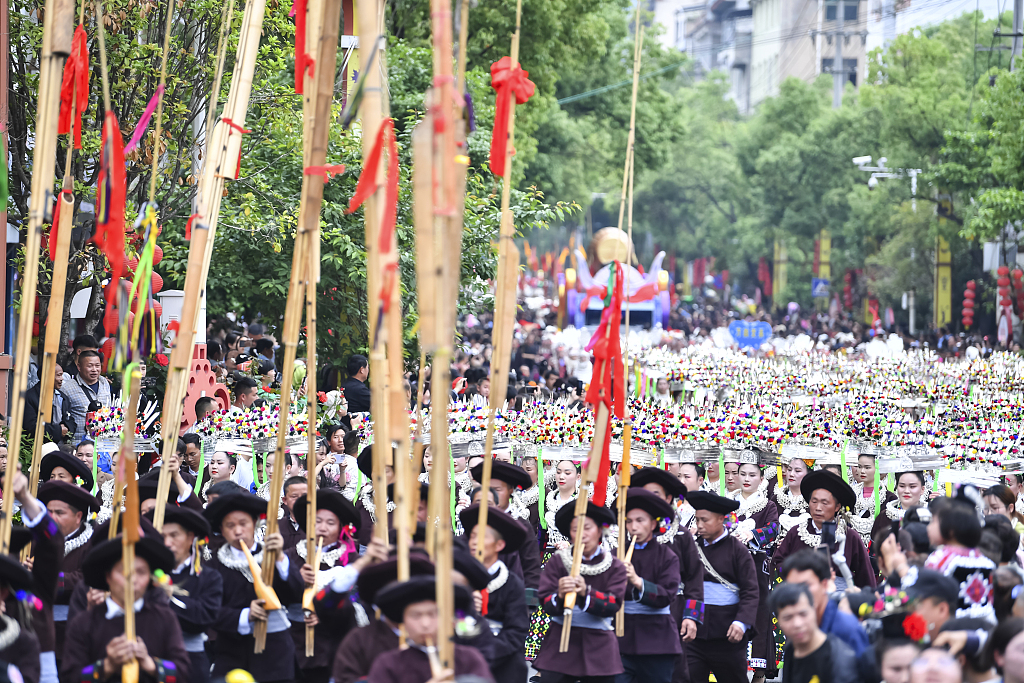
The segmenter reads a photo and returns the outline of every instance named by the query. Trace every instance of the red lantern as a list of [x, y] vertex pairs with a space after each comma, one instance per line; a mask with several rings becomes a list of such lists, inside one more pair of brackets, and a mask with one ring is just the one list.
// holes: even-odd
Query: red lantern
[[114, 338], [111, 337], [102, 343], [100, 351], [103, 355], [104, 367], [106, 367], [107, 362], [113, 358], [114, 352], [114, 346], [115, 342]]
[[1006, 308], [1008, 308], [1012, 306], [1012, 302], [1010, 298], [1009, 297], [1005, 297], [1000, 300], [1000, 305]]
[[970, 299], [964, 299], [963, 304], [962, 304], [964, 309], [968, 309], [969, 310], [974, 308], [975, 304], [974, 300]]
[[1020, 281], [1024, 276], [1024, 272], [1019, 268], [1015, 268], [1011, 273], [1012, 279]]
[[1010, 280], [1007, 276], [1002, 276], [997, 279], [997, 286], [1001, 288], [1006, 288], [1010, 286]]
[[1001, 266], [997, 268], [997, 272], [998, 276], [1003, 277], [1007, 276], [1010, 272], [1008, 266]]
[[158, 245], [154, 246], [153, 264], [154, 266], [160, 263], [161, 259], [162, 261], [163, 252], [162, 248]]
[[108, 336], [113, 336], [117, 334], [118, 328], [118, 312], [116, 307], [111, 307], [104, 315], [103, 321], [104, 323], [104, 328]]
[[152, 292], [155, 294], [161, 291], [163, 286], [163, 278], [157, 273], [153, 273], [152, 278]]
[[975, 281], [971, 280], [966, 283], [967, 290], [968, 289], [974, 291], [976, 287], [976, 285]]

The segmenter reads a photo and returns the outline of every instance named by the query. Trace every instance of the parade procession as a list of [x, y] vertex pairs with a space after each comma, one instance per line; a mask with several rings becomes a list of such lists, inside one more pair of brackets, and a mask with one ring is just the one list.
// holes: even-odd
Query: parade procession
[[[1024, 8], [1006, 18], [979, 10], [913, 30], [897, 24], [868, 52], [869, 35], [842, 25], [910, 10], [892, 3], [814, 2], [817, 23], [789, 29], [806, 51], [837, 50], [805, 77], [757, 81], [737, 96], [737, 73], [788, 38], [757, 37], [781, 2], [539, 2], [531, 0], [120, 0], [4, 0], [0, 15], [0, 121], [5, 161], [0, 192], [8, 230], [0, 361], [0, 683], [1024, 683], [1024, 276], [1016, 250], [1024, 208], [1020, 146]], [[981, 20], [994, 38], [985, 72], [974, 52]], [[892, 149], [892, 160], [846, 154], [871, 140]]]

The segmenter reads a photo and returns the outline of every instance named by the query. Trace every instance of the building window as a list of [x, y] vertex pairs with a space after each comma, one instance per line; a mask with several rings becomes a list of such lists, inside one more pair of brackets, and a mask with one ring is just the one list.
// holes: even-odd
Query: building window
[[[844, 59], [843, 62], [845, 67], [846, 77], [849, 82], [856, 87], [857, 85], [857, 59]], [[830, 74], [833, 73], [834, 58], [823, 58], [821, 64], [821, 72]]]
[[[858, 18], [858, 2], [844, 2], [844, 9], [843, 16], [845, 22], [856, 22]], [[826, 4], [826, 21], [835, 21], [837, 16], [837, 5], [833, 3]]]

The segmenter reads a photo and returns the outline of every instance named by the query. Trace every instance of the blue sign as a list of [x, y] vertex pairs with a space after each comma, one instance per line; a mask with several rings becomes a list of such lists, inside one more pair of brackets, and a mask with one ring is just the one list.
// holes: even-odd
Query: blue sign
[[728, 327], [730, 333], [737, 344], [741, 347], [746, 347], [751, 346], [758, 347], [762, 344], [770, 339], [772, 335], [772, 329], [770, 324], [766, 322], [734, 321]]
[[830, 280], [819, 278], [812, 278], [812, 298], [829, 298]]

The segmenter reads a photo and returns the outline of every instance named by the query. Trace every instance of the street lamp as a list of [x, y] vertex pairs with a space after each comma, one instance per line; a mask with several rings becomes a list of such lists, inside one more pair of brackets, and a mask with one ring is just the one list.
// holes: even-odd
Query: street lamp
[[853, 158], [852, 162], [862, 171], [871, 173], [868, 182], [868, 189], [872, 190], [877, 187], [879, 178], [900, 178], [904, 176], [909, 176], [911, 180], [912, 204], [912, 210], [916, 212], [917, 175], [922, 172], [921, 169], [891, 169], [886, 167], [887, 157], [878, 158], [878, 166], [873, 167], [868, 165], [872, 160], [872, 156], [859, 156]]
[[[859, 156], [853, 158], [852, 162], [862, 171], [871, 173], [868, 182], [868, 189], [872, 190], [877, 187], [879, 178], [900, 178], [906, 175], [911, 179], [912, 209], [916, 214], [916, 203], [917, 175], [922, 172], [921, 169], [891, 169], [886, 166], [887, 157], [878, 158], [878, 165], [874, 167], [869, 166], [872, 156]], [[907, 301], [907, 293], [904, 293], [903, 309], [909, 309], [909, 332], [911, 336], [915, 336], [915, 300], [916, 290], [912, 288], [909, 294], [909, 301]], [[914, 250], [911, 248], [911, 260], [914, 260]]]

